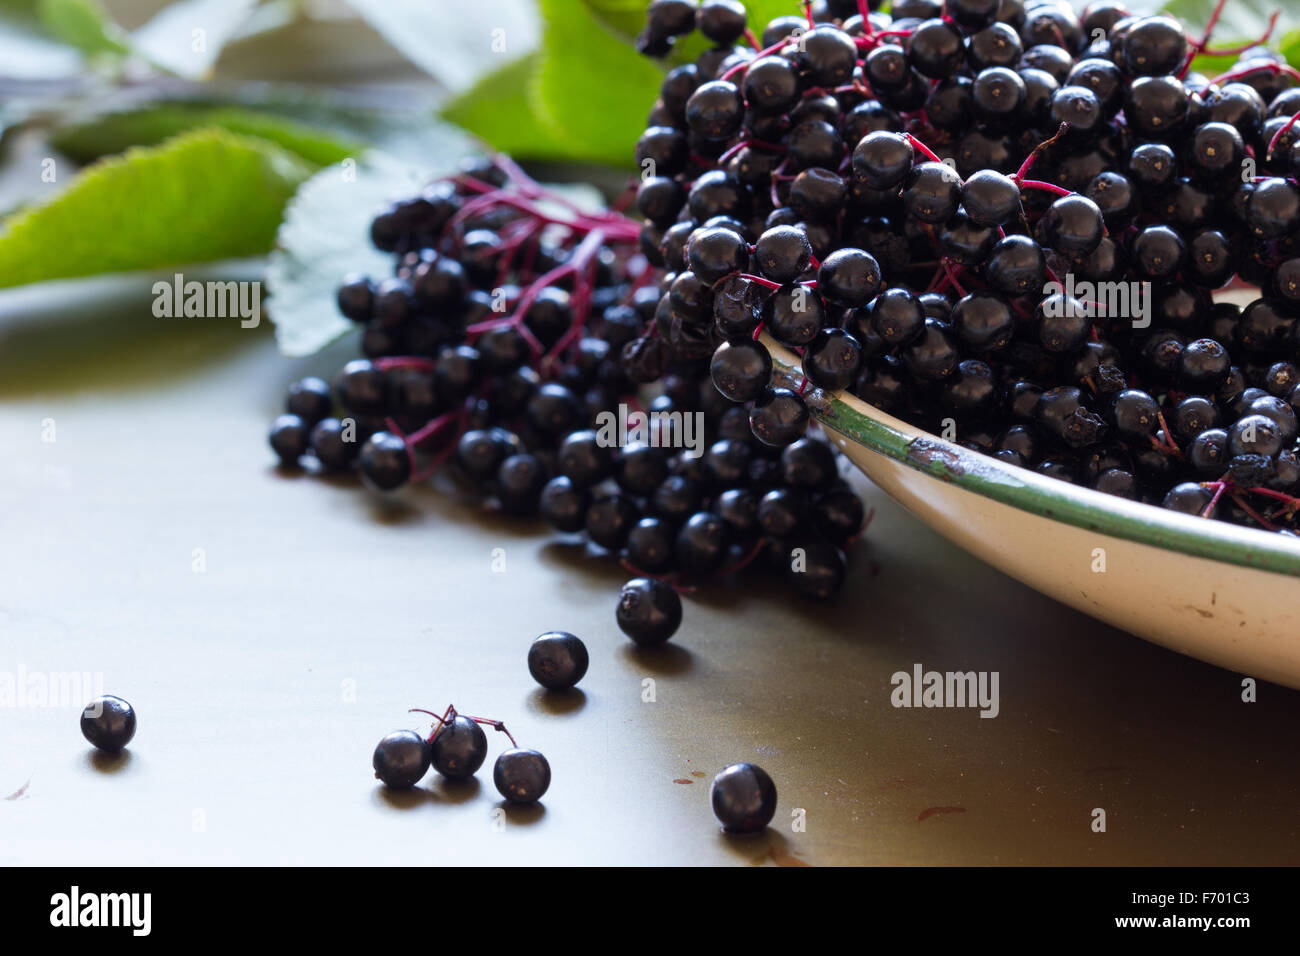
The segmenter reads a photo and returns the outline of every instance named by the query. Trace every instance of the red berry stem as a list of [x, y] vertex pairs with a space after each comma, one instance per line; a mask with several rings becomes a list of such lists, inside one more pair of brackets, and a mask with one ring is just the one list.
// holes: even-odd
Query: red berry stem
[[918, 138], [910, 133], [903, 133], [907, 140], [912, 144], [913, 148], [922, 153], [928, 160], [936, 162], [943, 162], [937, 154]]
[[943, 269], [949, 281], [959, 295], [964, 296], [968, 293], [961, 284], [958, 278], [961, 272], [963, 267], [955, 268], [949, 259], [945, 258], [941, 260]]
[[718, 577], [740, 572], [751, 564], [759, 557], [767, 543], [767, 538], [760, 538], [753, 546], [741, 559], [731, 566], [725, 567], [716, 572]]
[[1204, 487], [1208, 488], [1213, 487], [1214, 491], [1211, 499], [1201, 513], [1200, 517], [1205, 518], [1211, 517], [1215, 508], [1227, 487], [1227, 481], [1220, 480], [1215, 482], [1205, 484]]
[[1247, 67], [1237, 68], [1209, 80], [1202, 89], [1232, 81], [1245, 78], [1257, 73], [1262, 72], [1277, 74], [1284, 74], [1300, 82], [1300, 71], [1292, 66], [1269, 61], [1255, 64]]
[[761, 276], [745, 273], [739, 273], [736, 277], [762, 286], [770, 290], [776, 290], [781, 288], [781, 284], [765, 278]]
[[1069, 130], [1069, 123], [1063, 122], [1053, 136], [1035, 146], [1017, 171], [1011, 178], [1016, 184], [1021, 184], [1031, 168], [1041, 155], [1053, 144]]
[[796, 37], [787, 37], [764, 49], [759, 49], [754, 58], [734, 66], [726, 71], [719, 79], [723, 81], [729, 81], [734, 77], [745, 73], [752, 62], [765, 56], [777, 54], [790, 44], [798, 42]]
[[787, 152], [787, 147], [757, 139], [750, 138], [742, 140], [722, 153], [714, 162], [715, 166], [721, 167], [731, 158], [745, 148], [757, 148], [776, 153], [783, 154]]
[[1035, 180], [1022, 180], [1019, 185], [1024, 189], [1036, 189], [1048, 192], [1058, 196], [1070, 196], [1074, 194], [1071, 191], [1062, 187], [1053, 184]]
[[512, 747], [518, 747], [516, 740], [501, 721], [477, 717], [469, 715], [459, 715], [482, 725], [490, 726], [494, 729], [505, 734], [511, 743]]
[[1209, 18], [1200, 40], [1193, 43], [1193, 47], [1198, 51], [1202, 51], [1208, 46], [1211, 36], [1219, 21], [1226, 6], [1227, 0], [1217, 0]]
[[1229, 492], [1234, 501], [1248, 515], [1260, 524], [1265, 530], [1272, 531], [1278, 530], [1277, 526], [1272, 523], [1257, 512], [1244, 498], [1238, 489], [1234, 489]]
[[457, 410], [443, 413], [426, 424], [416, 431], [407, 436], [407, 440], [411, 446], [417, 445], [440, 432], [447, 426], [463, 416], [463, 410]]
[[463, 409], [458, 415], [458, 427], [443, 449], [431, 458], [429, 464], [418, 473], [414, 473], [411, 480], [415, 483], [426, 481], [434, 475], [457, 448], [458, 440], [465, 430], [464, 425], [465, 413]]
[[449, 705], [443, 715], [441, 716], [431, 711], [421, 708], [410, 708], [407, 712], [414, 712], [423, 713], [434, 717], [438, 723], [427, 739], [427, 742], [431, 743], [443, 726], [457, 714], [453, 706]]
[[1265, 152], [1265, 160], [1271, 160], [1274, 148], [1279, 141], [1300, 119], [1300, 111], [1296, 111], [1289, 119], [1273, 136], [1269, 142]]
[[435, 367], [433, 360], [422, 356], [387, 356], [372, 360], [375, 367], [383, 371], [388, 371], [400, 369], [407, 369], [431, 372]]

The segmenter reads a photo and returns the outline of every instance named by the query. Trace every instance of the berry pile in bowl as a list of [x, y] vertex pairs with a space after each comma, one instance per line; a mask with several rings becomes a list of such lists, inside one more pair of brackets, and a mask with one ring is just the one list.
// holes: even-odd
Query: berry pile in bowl
[[[1185, 652], [1300, 685], [1299, 575], [1300, 237], [1300, 74], [1265, 46], [1277, 19], [1262, 24], [1258, 42], [1223, 50], [1209, 41], [1224, 4], [1197, 33], [1168, 16], [1131, 16], [1119, 3], [1097, 2], [1078, 13], [1066, 3], [1011, 0], [901, 0], [886, 16], [855, 0], [828, 0], [769, 23], [752, 23], [735, 0], [652, 2], [640, 49], [661, 58], [698, 30], [714, 49], [668, 72], [638, 147], [643, 250], [668, 274], [668, 333], [685, 335], [712, 319], [714, 381], [731, 399], [771, 403], [773, 390], [811, 412], [878, 484], [948, 536], [1019, 578], [1089, 613]], [[1226, 66], [1215, 76], [1192, 71], [1192, 59], [1217, 53]]]

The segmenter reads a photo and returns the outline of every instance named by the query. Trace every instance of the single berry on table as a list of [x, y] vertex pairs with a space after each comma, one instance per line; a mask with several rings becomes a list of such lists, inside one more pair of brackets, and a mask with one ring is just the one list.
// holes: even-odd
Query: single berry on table
[[130, 704], [120, 697], [106, 695], [97, 698], [89, 703], [81, 713], [80, 726], [84, 737], [96, 748], [109, 753], [117, 753], [128, 745], [136, 733], [137, 723], [136, 713]]

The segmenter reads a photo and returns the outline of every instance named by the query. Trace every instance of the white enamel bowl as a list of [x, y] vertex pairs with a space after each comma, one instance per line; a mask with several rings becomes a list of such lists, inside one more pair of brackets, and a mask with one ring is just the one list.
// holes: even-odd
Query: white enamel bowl
[[[1160, 645], [1246, 675], [1300, 688], [1300, 540], [1172, 512], [1058, 481], [963, 448], [892, 417], [845, 393], [831, 395], [814, 389], [807, 395], [813, 414], [834, 441], [873, 482], [928, 525], [963, 548], [1016, 579], [1080, 611]], [[799, 381], [798, 358], [765, 336], [777, 367], [777, 376]]]

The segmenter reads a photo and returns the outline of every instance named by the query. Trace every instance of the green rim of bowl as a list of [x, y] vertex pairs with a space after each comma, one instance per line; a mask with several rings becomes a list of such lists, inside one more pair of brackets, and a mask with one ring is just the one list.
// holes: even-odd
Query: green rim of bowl
[[[1121, 539], [1233, 565], [1300, 577], [1300, 548], [1281, 535], [1176, 513], [1077, 486], [1028, 471], [958, 446], [883, 413], [853, 396], [814, 390], [809, 406], [815, 420], [846, 439], [925, 474], [1002, 503], [1039, 516]], [[779, 376], [801, 377], [798, 358], [764, 335]]]

